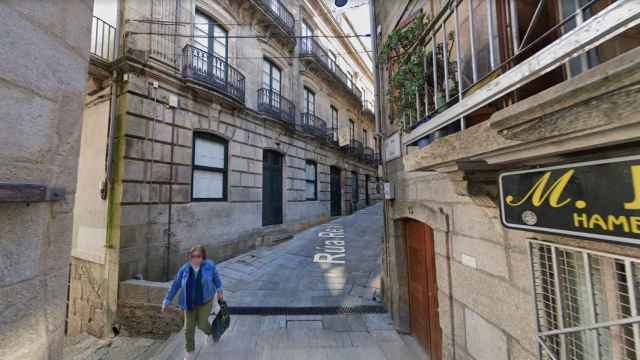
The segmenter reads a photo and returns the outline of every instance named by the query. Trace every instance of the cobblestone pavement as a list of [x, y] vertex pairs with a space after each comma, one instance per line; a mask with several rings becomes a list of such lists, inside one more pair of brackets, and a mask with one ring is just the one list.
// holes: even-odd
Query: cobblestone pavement
[[[378, 204], [355, 213], [309, 229], [296, 235], [290, 241], [265, 249], [259, 249], [218, 264], [225, 290], [225, 297], [230, 306], [265, 307], [311, 307], [315, 308], [362, 305], [380, 305], [378, 296], [380, 287], [379, 254], [382, 237], [382, 205]], [[426, 358], [413, 338], [395, 332], [388, 314], [350, 314], [346, 315], [279, 315], [273, 316], [233, 315], [231, 325], [219, 343], [206, 344], [204, 335], [198, 331], [196, 342], [197, 359], [279, 360], [300, 359], [308, 360], [323, 359], [409, 360]], [[184, 355], [184, 336], [182, 332], [172, 336], [159, 351], [156, 360], [181, 359]], [[333, 262], [313, 261], [325, 259]]]

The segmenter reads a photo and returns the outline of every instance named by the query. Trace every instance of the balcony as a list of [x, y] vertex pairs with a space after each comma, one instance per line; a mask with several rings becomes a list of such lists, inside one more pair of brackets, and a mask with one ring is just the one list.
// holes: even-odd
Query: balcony
[[254, 6], [257, 11], [257, 14], [262, 16], [266, 21], [261, 21], [270, 30], [277, 30], [282, 36], [278, 37], [278, 38], [290, 43], [293, 47], [295, 44], [295, 22], [293, 14], [290, 12], [280, 0], [250, 0], [249, 2]]
[[374, 109], [374, 105], [372, 101], [370, 100], [366, 100], [364, 101], [363, 102], [363, 106], [362, 111], [364, 115], [371, 117], [375, 117]]
[[295, 105], [289, 100], [281, 95], [277, 92], [270, 89], [262, 88], [258, 90], [258, 111], [284, 123], [295, 128]]
[[239, 70], [232, 66], [223, 58], [204, 51], [191, 45], [186, 45], [183, 49], [183, 59], [182, 72], [185, 79], [195, 82], [200, 85], [213, 89], [238, 101], [244, 104], [245, 94], [245, 77]]
[[336, 128], [327, 128], [326, 135], [326, 142], [332, 145], [338, 146], [337, 145], [339, 144], [338, 129]]
[[368, 147], [364, 147], [362, 157], [363, 160], [369, 162], [373, 162], [374, 158], [374, 151], [372, 148]]
[[348, 154], [353, 156], [358, 157], [362, 156], [364, 152], [364, 148], [362, 142], [359, 141], [354, 139], [351, 139], [349, 143], [349, 144], [343, 146], [342, 149]]
[[103, 20], [93, 15], [92, 21], [91, 34], [91, 41], [89, 50], [90, 56], [89, 74], [94, 77], [101, 78], [108, 78], [110, 75], [111, 65], [115, 57], [115, 52], [116, 28]]
[[327, 79], [340, 86], [352, 99], [360, 104], [362, 97], [362, 92], [354, 85], [352, 80], [347, 75], [336, 63], [329, 55], [327, 51], [313, 38], [309, 37], [302, 37], [300, 43], [301, 47], [300, 54], [306, 65], [318, 65], [316, 66], [311, 66], [311, 70], [317, 70], [320, 74], [324, 74]]
[[326, 138], [327, 129], [326, 122], [320, 118], [313, 114], [309, 113], [301, 113], [300, 125], [304, 133], [317, 137], [322, 138]]
[[373, 163], [374, 165], [378, 165], [382, 164], [382, 157], [380, 153], [374, 153], [373, 158]]

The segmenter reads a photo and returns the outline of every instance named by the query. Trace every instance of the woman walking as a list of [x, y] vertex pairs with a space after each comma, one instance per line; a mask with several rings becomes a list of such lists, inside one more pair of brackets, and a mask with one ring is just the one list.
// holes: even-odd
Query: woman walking
[[211, 311], [214, 296], [217, 292], [219, 302], [223, 300], [222, 284], [214, 262], [206, 258], [206, 251], [203, 246], [197, 245], [190, 249], [190, 260], [181, 266], [163, 302], [161, 310], [163, 313], [166, 306], [170, 304], [177, 293], [181, 288], [179, 304], [184, 311], [185, 343], [186, 351], [185, 360], [190, 360], [194, 359], [195, 339], [195, 330], [196, 326], [208, 336], [208, 343], [211, 335], [211, 329], [208, 318]]

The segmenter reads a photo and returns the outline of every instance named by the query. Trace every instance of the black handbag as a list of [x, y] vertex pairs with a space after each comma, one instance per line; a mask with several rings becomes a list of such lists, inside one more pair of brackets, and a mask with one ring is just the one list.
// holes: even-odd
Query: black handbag
[[230, 326], [230, 316], [228, 306], [225, 301], [218, 301], [220, 309], [216, 316], [211, 325], [212, 333], [212, 337], [215, 342], [218, 342], [224, 333]]

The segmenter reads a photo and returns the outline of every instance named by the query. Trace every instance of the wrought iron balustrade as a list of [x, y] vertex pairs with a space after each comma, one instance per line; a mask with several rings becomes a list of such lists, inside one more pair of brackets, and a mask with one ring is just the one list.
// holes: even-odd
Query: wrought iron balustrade
[[209, 87], [211, 87], [243, 103], [245, 98], [245, 76], [237, 69], [229, 64], [226, 59], [207, 52], [192, 45], [186, 45], [183, 49], [183, 64], [182, 69], [183, 75], [186, 79], [198, 81]]
[[370, 100], [367, 100], [363, 101], [363, 111], [365, 114], [374, 115], [374, 106], [372, 101]]
[[373, 162], [376, 165], [382, 164], [382, 157], [380, 153], [374, 153]]
[[326, 137], [326, 141], [331, 144], [335, 145], [339, 145], [338, 128], [327, 128]]
[[272, 17], [272, 19], [284, 28], [289, 34], [293, 35], [295, 32], [295, 22], [294, 17], [292, 14], [284, 5], [280, 0], [254, 0], [254, 4], [255, 3]]
[[328, 52], [324, 49], [316, 39], [312, 37], [302, 37], [300, 39], [301, 57], [310, 57], [314, 59], [318, 62], [329, 72], [347, 89], [352, 93], [352, 95], [358, 99], [362, 99], [362, 93], [345, 72], [330, 56]]
[[270, 89], [262, 88], [258, 90], [258, 111], [267, 114], [292, 126], [295, 126], [295, 105], [289, 100], [281, 95], [276, 91]]
[[360, 156], [363, 154], [364, 148], [362, 142], [359, 141], [354, 139], [351, 139], [348, 145], [343, 146], [344, 150], [349, 154], [356, 156]]
[[373, 162], [374, 151], [372, 148], [368, 147], [364, 147], [362, 156], [363, 160], [371, 162]]
[[302, 129], [305, 133], [322, 138], [322, 137], [326, 136], [327, 130], [326, 122], [314, 114], [308, 113], [301, 113], [300, 124]]
[[116, 28], [105, 21], [93, 15], [91, 33], [90, 54], [96, 56], [102, 60], [110, 62], [114, 60], [115, 50]]

